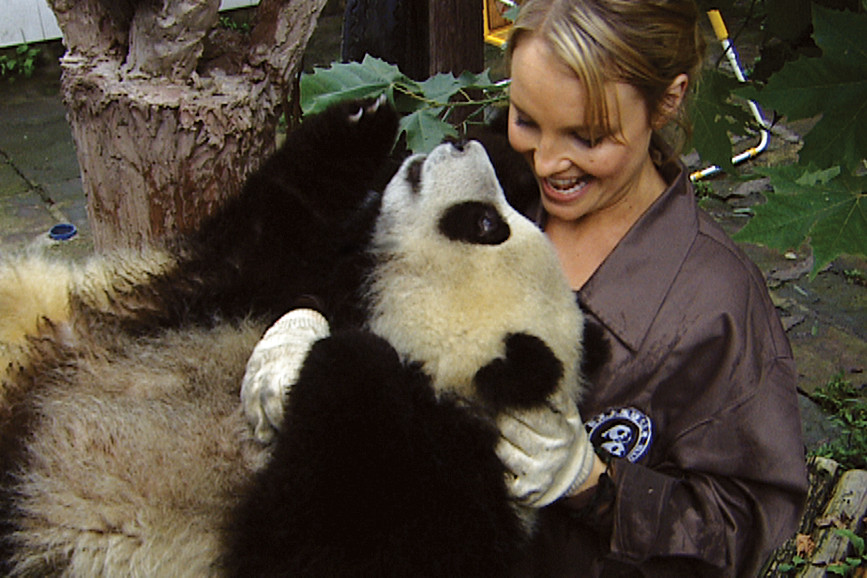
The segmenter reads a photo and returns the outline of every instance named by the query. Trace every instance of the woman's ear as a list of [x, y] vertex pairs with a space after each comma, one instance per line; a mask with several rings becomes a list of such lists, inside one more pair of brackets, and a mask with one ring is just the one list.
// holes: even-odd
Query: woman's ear
[[678, 74], [665, 91], [660, 101], [652, 124], [654, 129], [660, 129], [677, 116], [680, 108], [684, 100], [689, 84], [689, 78], [685, 73]]

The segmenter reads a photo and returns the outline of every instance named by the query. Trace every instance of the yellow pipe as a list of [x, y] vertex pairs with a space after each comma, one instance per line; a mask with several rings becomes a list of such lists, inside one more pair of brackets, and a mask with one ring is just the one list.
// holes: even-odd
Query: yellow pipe
[[728, 32], [725, 24], [719, 11], [715, 9], [707, 12], [708, 17], [715, 34], [717, 40], [722, 41], [728, 38]]

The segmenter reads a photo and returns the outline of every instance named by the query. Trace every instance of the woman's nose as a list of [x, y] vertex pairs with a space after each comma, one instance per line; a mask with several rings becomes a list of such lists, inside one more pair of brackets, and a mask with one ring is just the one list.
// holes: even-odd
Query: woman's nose
[[538, 176], [548, 176], [568, 169], [572, 162], [561, 145], [554, 140], [542, 138], [538, 143], [533, 155], [534, 170]]

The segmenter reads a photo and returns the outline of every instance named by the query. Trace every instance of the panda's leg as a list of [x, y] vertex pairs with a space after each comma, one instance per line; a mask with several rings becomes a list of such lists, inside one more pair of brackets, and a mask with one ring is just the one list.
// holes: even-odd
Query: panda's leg
[[505, 469], [493, 450], [499, 438], [495, 426], [449, 396], [436, 397], [428, 377], [415, 366], [404, 365], [391, 345], [372, 334], [356, 330], [336, 333], [314, 344], [289, 397], [284, 423], [268, 466], [260, 472], [227, 525], [227, 565], [231, 575], [323, 575], [457, 576], [502, 575], [527, 539], [527, 530], [505, 488]]
[[[272, 209], [266, 214], [287, 217], [274, 210], [286, 205], [288, 198], [306, 219], [319, 220], [338, 229], [359, 208], [370, 190], [384, 184], [379, 177], [389, 177], [392, 171], [388, 158], [394, 143], [398, 125], [398, 115], [383, 97], [375, 99], [345, 101], [333, 105], [321, 113], [308, 117], [295, 129], [288, 134], [284, 143], [249, 179], [234, 206], [226, 205], [233, 218], [229, 220], [220, 219], [220, 232], [231, 234], [232, 222], [239, 222], [236, 214], [249, 212], [242, 206]], [[285, 226], [276, 230], [286, 233]]]
[[337, 295], [337, 300], [355, 292], [354, 276], [337, 288], [332, 276], [339, 266], [360, 253], [378, 209], [378, 202], [367, 202], [374, 174], [383, 167], [393, 144], [398, 122], [396, 112], [382, 99], [342, 102], [306, 120], [288, 136], [284, 146], [251, 175], [240, 194], [226, 202], [188, 238], [170, 242], [171, 250], [149, 249], [137, 255], [117, 255], [89, 266], [72, 287], [70, 299], [96, 323], [118, 324], [137, 333], [187, 323], [210, 323], [220, 319], [260, 315], [273, 320], [285, 313], [302, 294]]
[[165, 315], [156, 301], [146, 294], [151, 281], [176, 267], [175, 257], [166, 251], [152, 249], [93, 256], [83, 264], [35, 255], [9, 257], [0, 262], [0, 382], [11, 376], [10, 370], [24, 363], [30, 352], [30, 339], [44, 337], [68, 345], [74, 343], [83, 332], [88, 332], [92, 323], [100, 324], [110, 320], [123, 323], [134, 321], [151, 323]]
[[512, 407], [527, 407], [539, 404], [554, 392], [564, 372], [562, 364], [549, 347], [540, 338], [524, 333], [515, 333], [508, 336], [505, 341], [505, 357], [497, 358], [478, 370], [475, 376], [475, 382], [481, 397], [495, 408]]

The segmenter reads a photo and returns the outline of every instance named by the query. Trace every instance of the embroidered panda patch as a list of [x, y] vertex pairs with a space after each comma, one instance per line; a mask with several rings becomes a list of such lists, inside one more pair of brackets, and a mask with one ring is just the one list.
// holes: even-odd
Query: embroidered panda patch
[[598, 415], [586, 422], [585, 426], [588, 432], [590, 440], [594, 447], [605, 451], [614, 457], [625, 458], [634, 464], [646, 455], [651, 445], [653, 434], [652, 420], [641, 411], [631, 407], [614, 409]]

